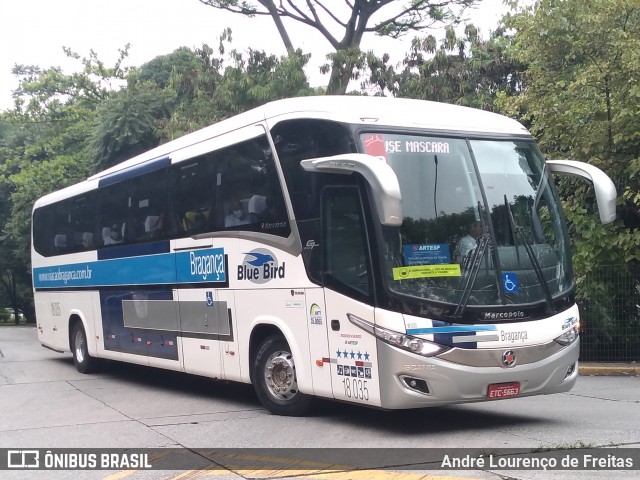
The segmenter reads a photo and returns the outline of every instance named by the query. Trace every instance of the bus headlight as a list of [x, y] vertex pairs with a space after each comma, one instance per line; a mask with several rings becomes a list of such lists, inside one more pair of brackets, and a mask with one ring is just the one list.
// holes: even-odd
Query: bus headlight
[[579, 322], [575, 322], [570, 329], [558, 337], [553, 339], [558, 343], [564, 346], [568, 346], [574, 342], [579, 338], [580, 326]]
[[438, 355], [450, 349], [450, 347], [439, 344], [401, 333], [377, 326], [363, 319], [352, 314], [346, 314], [350, 321], [355, 325], [372, 334], [384, 342], [398, 348], [405, 350], [409, 352], [427, 357]]

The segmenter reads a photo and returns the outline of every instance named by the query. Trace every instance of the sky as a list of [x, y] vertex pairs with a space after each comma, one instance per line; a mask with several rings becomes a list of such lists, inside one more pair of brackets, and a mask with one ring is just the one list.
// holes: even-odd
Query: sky
[[[231, 47], [242, 51], [252, 48], [283, 56], [285, 49], [272, 21], [266, 17], [248, 18], [203, 5], [197, 0], [0, 0], [0, 111], [9, 108], [14, 104], [10, 93], [17, 88], [17, 80], [10, 72], [15, 64], [37, 65], [42, 68], [60, 66], [67, 74], [82, 68], [80, 62], [66, 58], [62, 47], [68, 47], [86, 58], [92, 48], [107, 66], [111, 66], [118, 57], [118, 53], [128, 42], [131, 46], [125, 66], [138, 66], [160, 55], [167, 54], [182, 46], [197, 48], [206, 43], [215, 48], [222, 30], [227, 26], [233, 30]], [[306, 71], [312, 84], [325, 85], [329, 78], [320, 74], [318, 69], [331, 49], [327, 41], [318, 33], [295, 22], [284, 22], [295, 47], [313, 55]], [[496, 26], [501, 15], [507, 11], [501, 0], [481, 0], [475, 10], [469, 12], [468, 17], [485, 33]], [[410, 34], [402, 39], [396, 40], [378, 38], [372, 35], [365, 36], [362, 47], [365, 51], [371, 49], [378, 53], [390, 53], [393, 61], [400, 61], [414, 35]], [[326, 0], [325, 4], [343, 5], [344, 0]], [[410, 0], [398, 0], [398, 5], [403, 5]]]

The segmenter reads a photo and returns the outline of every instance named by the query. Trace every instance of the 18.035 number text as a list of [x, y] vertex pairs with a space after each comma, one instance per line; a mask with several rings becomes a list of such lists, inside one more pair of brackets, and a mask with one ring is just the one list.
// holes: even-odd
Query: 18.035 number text
[[367, 386], [367, 381], [359, 379], [343, 378], [344, 393], [347, 398], [350, 398], [368, 401], [369, 399], [369, 392]]

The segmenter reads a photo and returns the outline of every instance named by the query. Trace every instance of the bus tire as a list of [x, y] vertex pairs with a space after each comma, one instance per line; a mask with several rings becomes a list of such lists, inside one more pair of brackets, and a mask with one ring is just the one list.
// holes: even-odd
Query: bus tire
[[90, 356], [88, 350], [86, 333], [82, 324], [79, 320], [74, 325], [71, 338], [71, 349], [75, 366], [80, 373], [87, 374], [96, 371], [98, 366], [98, 360]]
[[253, 383], [256, 394], [262, 405], [273, 414], [291, 416], [303, 416], [309, 409], [312, 402], [312, 396], [304, 394], [298, 390], [294, 359], [286, 340], [281, 335], [272, 335], [263, 340], [259, 348], [253, 364]]

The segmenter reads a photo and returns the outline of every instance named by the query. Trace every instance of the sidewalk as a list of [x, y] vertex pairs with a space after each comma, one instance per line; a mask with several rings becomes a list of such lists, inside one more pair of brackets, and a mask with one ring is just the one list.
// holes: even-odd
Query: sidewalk
[[590, 376], [640, 376], [640, 364], [634, 363], [579, 363], [579, 375]]

